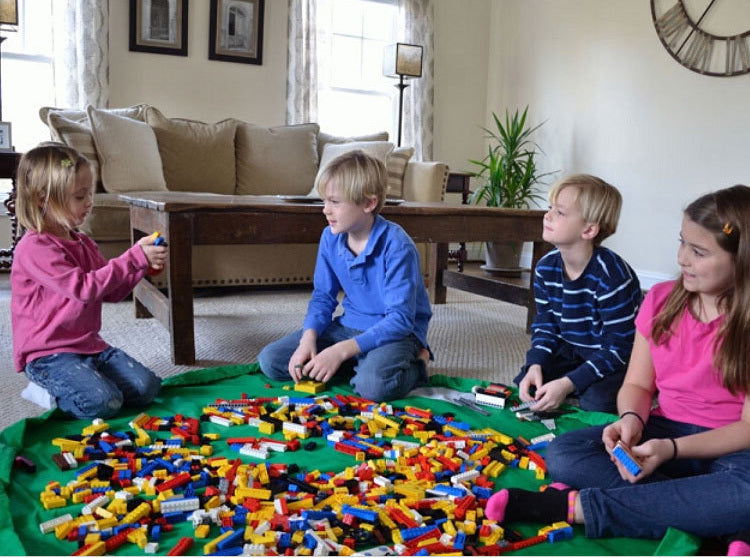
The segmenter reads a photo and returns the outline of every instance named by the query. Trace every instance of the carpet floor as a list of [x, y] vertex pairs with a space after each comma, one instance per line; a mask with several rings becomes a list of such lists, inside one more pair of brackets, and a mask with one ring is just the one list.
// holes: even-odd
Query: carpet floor
[[[178, 366], [171, 363], [168, 332], [154, 319], [135, 320], [132, 301], [104, 304], [102, 335], [109, 343], [124, 350], [164, 378], [184, 371], [233, 364], [254, 362], [260, 350], [268, 343], [300, 327], [310, 294], [310, 288], [294, 289], [244, 290], [214, 290], [197, 293], [194, 306], [197, 363], [193, 366]], [[434, 306], [427, 338], [436, 357], [430, 368], [431, 373], [509, 383], [523, 363], [530, 339], [525, 332], [526, 308], [448, 288], [447, 304]], [[4, 403], [0, 408], [0, 430], [21, 419], [41, 414], [45, 410], [19, 397], [27, 382], [25, 375], [14, 372], [10, 315], [10, 293], [7, 280], [0, 282], [0, 370], [3, 380], [0, 384], [0, 397]]]

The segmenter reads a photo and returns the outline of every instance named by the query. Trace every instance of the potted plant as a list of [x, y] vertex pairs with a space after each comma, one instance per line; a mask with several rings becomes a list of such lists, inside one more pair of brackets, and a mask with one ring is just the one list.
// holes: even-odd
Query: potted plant
[[[476, 204], [484, 202], [488, 207], [527, 209], [534, 202], [544, 200], [539, 187], [545, 177], [553, 173], [539, 173], [535, 157], [541, 153], [539, 146], [531, 139], [531, 135], [541, 127], [542, 123], [532, 127], [527, 126], [528, 105], [521, 114], [517, 108], [512, 116], [506, 108], [504, 123], [493, 111], [494, 129], [484, 128], [489, 140], [488, 153], [482, 160], [468, 160], [479, 169], [474, 175], [480, 179], [480, 184], [472, 194], [470, 201]], [[519, 263], [523, 244], [493, 243], [486, 243], [485, 248], [486, 265], [482, 266], [486, 273], [503, 275], [520, 276], [521, 270]]]

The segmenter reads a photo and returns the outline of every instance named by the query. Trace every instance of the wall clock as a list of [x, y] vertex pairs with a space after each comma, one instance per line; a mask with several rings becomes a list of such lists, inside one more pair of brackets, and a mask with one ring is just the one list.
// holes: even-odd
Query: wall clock
[[750, 73], [750, 2], [734, 0], [650, 0], [652, 19], [658, 36], [663, 45], [672, 57], [683, 66], [695, 72], [709, 76], [726, 77], [741, 75]]

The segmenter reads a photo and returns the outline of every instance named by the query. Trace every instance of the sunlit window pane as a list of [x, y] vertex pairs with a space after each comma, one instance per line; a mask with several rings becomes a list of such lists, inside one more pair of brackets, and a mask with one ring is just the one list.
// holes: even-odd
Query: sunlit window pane
[[361, 75], [361, 67], [362, 47], [361, 40], [356, 38], [333, 35], [331, 42], [331, 86], [336, 87], [355, 88], [359, 88], [362, 82]]
[[349, 0], [334, 0], [333, 4], [332, 23], [332, 33], [356, 36], [361, 36], [362, 30], [362, 2]]

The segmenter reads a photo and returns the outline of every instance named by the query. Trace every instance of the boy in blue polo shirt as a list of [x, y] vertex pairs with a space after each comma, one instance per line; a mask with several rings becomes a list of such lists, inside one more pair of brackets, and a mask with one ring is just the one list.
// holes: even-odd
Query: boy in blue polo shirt
[[[314, 275], [314, 288], [302, 329], [267, 345], [257, 357], [261, 369], [270, 379], [299, 381], [304, 377], [326, 383], [341, 369], [354, 370], [350, 384], [360, 396], [378, 402], [403, 397], [416, 386], [428, 382], [426, 363], [430, 356], [427, 340], [427, 329], [432, 313], [421, 273], [419, 254], [413, 241], [400, 226], [378, 215], [384, 203], [387, 178], [384, 163], [358, 150], [340, 155], [328, 164], [317, 178], [316, 189], [324, 200], [323, 212], [329, 223], [321, 236]], [[334, 318], [339, 291], [343, 291], [343, 315]]]
[[597, 177], [582, 174], [566, 177], [554, 185], [549, 192], [550, 208], [543, 220], [543, 239], [556, 247], [537, 263], [534, 280], [534, 295], [538, 311], [532, 325], [531, 347], [519, 375], [514, 380], [519, 386], [519, 395], [522, 401], [534, 402], [532, 410], [543, 411], [556, 409], [570, 395], [577, 396], [581, 409], [616, 413], [616, 395], [622, 383], [632, 348], [635, 330], [634, 320], [642, 299], [642, 294], [637, 276], [627, 263], [612, 251], [599, 245], [603, 240], [615, 232], [622, 203], [621, 195], [617, 189]]

